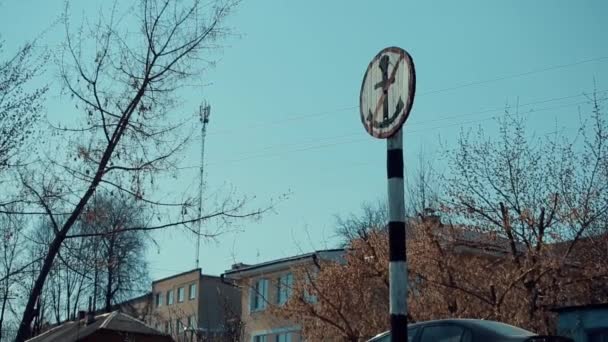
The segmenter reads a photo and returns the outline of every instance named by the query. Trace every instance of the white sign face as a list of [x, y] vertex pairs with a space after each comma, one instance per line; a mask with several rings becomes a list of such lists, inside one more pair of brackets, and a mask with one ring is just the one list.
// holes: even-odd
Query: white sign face
[[390, 137], [398, 131], [406, 120], [412, 107], [415, 90], [415, 71], [411, 57], [405, 50], [395, 47], [390, 47], [381, 51], [372, 61], [368, 67], [363, 80], [360, 96], [360, 111], [362, 123], [369, 134], [382, 139]]

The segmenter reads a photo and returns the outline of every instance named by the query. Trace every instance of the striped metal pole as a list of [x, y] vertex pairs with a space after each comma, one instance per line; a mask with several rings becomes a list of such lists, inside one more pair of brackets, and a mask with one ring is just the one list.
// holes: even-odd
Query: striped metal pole
[[416, 84], [416, 78], [414, 66], [411, 56], [403, 49], [396, 47], [387, 47], [375, 56], [369, 64], [363, 79], [360, 94], [360, 118], [367, 132], [375, 138], [387, 139], [388, 214], [389, 218], [388, 226], [389, 236], [389, 295], [391, 330], [391, 341], [406, 342], [408, 337], [407, 326], [407, 301], [408, 285], [406, 251], [406, 234], [404, 184], [404, 169], [402, 127], [408, 117], [413, 104]]
[[390, 304], [391, 342], [407, 342], [407, 292], [408, 284], [406, 254], [406, 236], [404, 190], [404, 171], [403, 148], [402, 129], [399, 129], [393, 136], [387, 139], [387, 166], [388, 188], [388, 210], [389, 220], [388, 224], [389, 238], [389, 282]]

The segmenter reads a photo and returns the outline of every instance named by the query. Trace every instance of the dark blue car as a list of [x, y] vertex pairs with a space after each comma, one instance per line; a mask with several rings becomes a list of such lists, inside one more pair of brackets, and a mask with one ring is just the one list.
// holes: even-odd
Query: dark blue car
[[[520, 342], [575, 342], [571, 339], [557, 336], [547, 336], [539, 335], [517, 327], [502, 323], [493, 321], [473, 319], [446, 319], [416, 323], [408, 325], [408, 342]], [[368, 342], [390, 342], [390, 332], [385, 332], [374, 337]]]

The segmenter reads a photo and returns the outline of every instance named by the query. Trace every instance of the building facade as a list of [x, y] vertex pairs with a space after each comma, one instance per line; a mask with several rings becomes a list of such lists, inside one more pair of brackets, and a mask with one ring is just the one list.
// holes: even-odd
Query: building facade
[[599, 342], [608, 341], [608, 303], [604, 304], [593, 304], [577, 306], [562, 307], [555, 310], [558, 314], [557, 327], [557, 333], [560, 335], [570, 337], [576, 342]]
[[294, 275], [291, 271], [295, 268], [308, 265], [313, 266], [316, 259], [341, 261], [343, 256], [343, 249], [336, 249], [332, 250], [326, 250], [275, 260], [253, 265], [237, 264], [223, 274], [224, 278], [235, 281], [241, 289], [241, 321], [243, 329], [241, 341], [262, 342], [297, 342], [301, 341], [300, 327], [297, 323], [276, 316], [268, 309], [274, 305], [281, 305], [287, 302], [291, 294], [291, 287], [294, 281]]
[[145, 295], [120, 304], [119, 305], [121, 311], [143, 320], [156, 329], [170, 335], [177, 341], [233, 341], [239, 339], [237, 326], [241, 312], [241, 296], [238, 287], [220, 277], [201, 274], [200, 268], [153, 281], [151, 292]]

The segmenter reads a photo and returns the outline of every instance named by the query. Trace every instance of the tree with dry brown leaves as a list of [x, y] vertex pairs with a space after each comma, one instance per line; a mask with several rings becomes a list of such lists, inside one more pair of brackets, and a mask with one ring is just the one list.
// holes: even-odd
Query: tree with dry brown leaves
[[[458, 148], [450, 152], [450, 174], [446, 182], [447, 190], [443, 200], [441, 210], [452, 225], [468, 227], [469, 235], [492, 240], [497, 254], [502, 255], [489, 270], [485, 296], [494, 306], [498, 317], [509, 317], [509, 322], [541, 332], [551, 329], [552, 315], [548, 309], [560, 304], [594, 300], [580, 292], [580, 287], [591, 283], [591, 278], [606, 277], [606, 266], [589, 268], [588, 256], [581, 254], [591, 242], [590, 238], [605, 236], [608, 215], [608, 128], [600, 94], [594, 93], [590, 98], [589, 111], [581, 114], [582, 122], [578, 137], [570, 138], [556, 133], [547, 139], [533, 138], [527, 133], [523, 114], [507, 112], [499, 121], [499, 137], [490, 137], [481, 130], [475, 134], [463, 132]], [[503, 305], [514, 292], [520, 309], [508, 311]], [[509, 280], [506, 284], [502, 278]]]
[[[608, 235], [608, 132], [602, 98], [597, 93], [590, 96], [590, 115], [582, 122], [578, 140], [558, 135], [546, 140], [534, 139], [527, 134], [523, 115], [507, 113], [499, 121], [499, 136], [487, 136], [484, 131], [463, 133], [457, 147], [448, 151], [450, 162], [447, 175], [438, 180], [445, 192], [428, 194], [429, 172], [419, 173], [419, 184], [412, 188], [425, 192], [424, 197], [414, 190], [409, 193], [415, 203], [430, 203], [425, 198], [432, 198], [436, 209], [416, 208], [417, 217], [411, 217], [408, 226], [407, 252], [409, 275], [408, 297], [410, 321], [457, 317], [492, 319], [509, 323], [542, 333], [554, 331], [555, 317], [551, 310], [556, 306], [604, 301], [608, 298], [604, 285], [608, 277], [605, 248]], [[361, 341], [388, 328], [388, 237], [383, 225], [372, 222], [384, 213], [370, 213], [368, 209], [359, 219], [341, 221], [339, 229], [348, 241], [345, 263], [320, 263], [315, 270], [300, 270], [295, 295], [285, 306], [275, 308], [276, 312], [302, 324], [303, 336], [312, 340], [327, 339]], [[306, 300], [308, 291], [318, 299], [313, 302]]]

